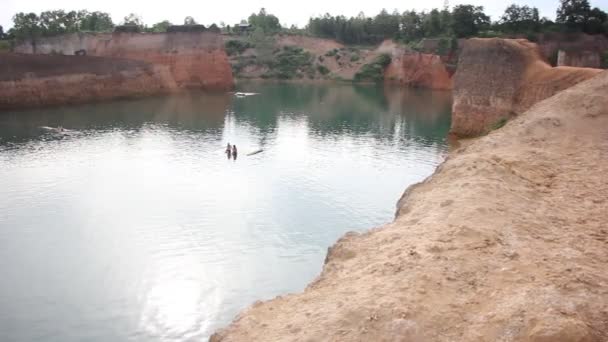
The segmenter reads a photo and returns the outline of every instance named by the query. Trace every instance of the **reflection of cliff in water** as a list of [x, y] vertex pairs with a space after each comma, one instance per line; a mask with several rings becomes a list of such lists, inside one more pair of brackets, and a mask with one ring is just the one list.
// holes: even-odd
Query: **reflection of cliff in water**
[[111, 131], [116, 128], [126, 128], [135, 133], [152, 125], [160, 125], [183, 132], [203, 132], [210, 140], [234, 139], [235, 127], [239, 126], [241, 135], [245, 133], [258, 137], [260, 147], [276, 136], [280, 123], [292, 120], [304, 123], [305, 134], [329, 137], [344, 135], [371, 138], [390, 143], [413, 139], [426, 145], [445, 139], [450, 125], [451, 93], [445, 92], [364, 85], [268, 83], [259, 82], [239, 85], [239, 91], [255, 92], [260, 94], [239, 99], [228, 93], [217, 93], [189, 92], [153, 98], [24, 111], [0, 113], [0, 135], [5, 141], [18, 142], [41, 136], [40, 126], [62, 127], [75, 130]]
[[388, 111], [391, 113], [399, 113], [402, 117], [407, 119], [408, 124], [405, 128], [412, 135], [439, 138], [445, 138], [444, 132], [449, 130], [451, 114], [452, 100], [452, 95], [450, 91], [434, 91], [432, 90], [389, 86], [384, 88], [384, 94], [388, 102]]
[[61, 107], [23, 111], [16, 111], [0, 113], [0, 136], [4, 136], [4, 141], [18, 142], [27, 140], [32, 137], [40, 135], [39, 126], [63, 127], [73, 130], [111, 130], [116, 127], [127, 128], [137, 131], [149, 124], [157, 124], [166, 125], [171, 128], [194, 131], [216, 131], [219, 136], [223, 127], [226, 111], [230, 106], [232, 98], [229, 94], [209, 94], [198, 92], [185, 92], [179, 94], [134, 100]]

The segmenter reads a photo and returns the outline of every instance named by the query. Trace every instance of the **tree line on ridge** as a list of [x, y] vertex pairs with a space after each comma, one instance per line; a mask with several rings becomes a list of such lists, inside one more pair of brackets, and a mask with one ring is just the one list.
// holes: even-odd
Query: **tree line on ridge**
[[[431, 37], [465, 38], [475, 36], [493, 36], [522, 35], [530, 38], [539, 33], [550, 32], [584, 32], [590, 34], [608, 34], [608, 14], [598, 8], [591, 8], [588, 0], [560, 0], [555, 21], [540, 16], [537, 7], [513, 4], [507, 7], [500, 19], [492, 22], [482, 6], [460, 5], [427, 11], [408, 10], [401, 13], [395, 10], [391, 13], [384, 9], [375, 16], [369, 17], [361, 13], [355, 17], [335, 16], [328, 14], [310, 18], [306, 27], [301, 29], [294, 26], [288, 28], [282, 27], [278, 18], [262, 9], [237, 25], [213, 24], [208, 27], [198, 24], [192, 16], [184, 18], [184, 25], [227, 34], [232, 34], [256, 31], [269, 35], [280, 33], [302, 34], [325, 38], [331, 38], [346, 44], [375, 44], [385, 39], [393, 39], [408, 43]], [[13, 28], [5, 32], [0, 25], [0, 39], [17, 40], [36, 40], [37, 38], [77, 32], [110, 32], [118, 29], [108, 13], [102, 12], [52, 10], [39, 13], [16, 13], [13, 18]], [[147, 26], [139, 15], [129, 14], [118, 26], [132, 28], [131, 32], [167, 32], [173, 25], [170, 21], [166, 20]]]

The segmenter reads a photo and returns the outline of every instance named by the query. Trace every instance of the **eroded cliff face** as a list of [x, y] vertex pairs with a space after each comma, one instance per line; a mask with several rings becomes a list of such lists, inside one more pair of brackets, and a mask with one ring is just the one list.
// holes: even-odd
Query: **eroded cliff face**
[[440, 90], [447, 90], [452, 89], [452, 76], [446, 67], [440, 56], [415, 52], [406, 52], [393, 55], [391, 63], [385, 71], [384, 77], [386, 83], [395, 83], [406, 86], [426, 88]]
[[608, 232], [604, 223], [608, 221], [608, 106], [608, 71], [538, 104], [501, 128], [453, 152], [431, 177], [407, 191], [399, 205], [399, 214], [394, 222], [361, 234], [349, 233], [330, 248], [321, 275], [302, 292], [255, 304], [243, 312], [227, 327], [211, 337], [211, 342], [250, 341], [453, 341], [599, 342], [608, 340]]
[[602, 70], [583, 68], [559, 67], [553, 68], [543, 60], [536, 45], [525, 40], [497, 39], [482, 39], [474, 38], [466, 41], [460, 57], [454, 80], [453, 97], [454, 97], [451, 132], [459, 136], [475, 136], [485, 133], [502, 120], [508, 119], [529, 109], [532, 105], [580, 82], [597, 75]]
[[77, 103], [144, 96], [175, 91], [178, 87], [168, 67], [144, 62], [113, 58], [76, 56], [52, 56], [34, 55], [0, 54], [0, 109], [6, 109]]
[[85, 51], [88, 56], [115, 57], [143, 61], [158, 65], [167, 66], [175, 82], [180, 87], [197, 88], [212, 90], [226, 90], [232, 88], [233, 80], [231, 68], [224, 50], [223, 40], [220, 35], [208, 32], [180, 32], [176, 33], [124, 33], [102, 34], [87, 34], [79, 33], [42, 39], [34, 45], [26, 43], [16, 47], [15, 51], [20, 53], [59, 54], [73, 55], [77, 51]]
[[557, 62], [557, 66], [571, 66], [575, 67], [600, 68], [601, 66], [601, 57], [599, 51], [569, 51], [559, 50], [558, 55]]

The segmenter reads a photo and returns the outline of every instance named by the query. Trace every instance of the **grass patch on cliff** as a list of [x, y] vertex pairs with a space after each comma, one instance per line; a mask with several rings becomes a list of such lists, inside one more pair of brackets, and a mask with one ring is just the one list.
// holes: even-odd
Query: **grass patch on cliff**
[[268, 62], [268, 66], [271, 71], [265, 77], [272, 78], [284, 79], [301, 78], [305, 72], [310, 77], [311, 73], [315, 73], [312, 67], [313, 57], [310, 53], [303, 50], [302, 48], [290, 46], [285, 46], [277, 52], [276, 52], [272, 61]]
[[225, 47], [226, 53], [230, 56], [242, 54], [246, 49], [255, 47], [255, 45], [249, 42], [242, 41], [238, 40], [230, 40], [226, 42], [225, 43]]
[[235, 75], [240, 76], [242, 71], [248, 66], [257, 64], [257, 61], [256, 56], [237, 56], [236, 61], [232, 63], [232, 69]]
[[380, 82], [384, 80], [384, 71], [391, 62], [391, 57], [387, 54], [382, 54], [376, 58], [373, 62], [366, 64], [356, 73], [354, 77], [354, 81], [358, 82], [369, 81], [376, 82]]
[[501, 118], [492, 125], [491, 130], [496, 130], [501, 128], [505, 126], [508, 121], [508, 119], [506, 118]]
[[317, 69], [319, 73], [325, 76], [325, 75], [329, 74], [330, 70], [326, 67], [322, 65], [317, 65]]
[[6, 40], [0, 40], [0, 52], [9, 52], [11, 47], [10, 41]]

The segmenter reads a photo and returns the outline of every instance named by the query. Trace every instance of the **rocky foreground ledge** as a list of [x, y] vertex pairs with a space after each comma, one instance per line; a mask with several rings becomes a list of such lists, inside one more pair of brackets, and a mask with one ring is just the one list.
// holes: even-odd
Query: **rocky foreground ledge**
[[304, 292], [257, 303], [239, 315], [231, 325], [213, 335], [211, 341], [590, 341], [608, 341], [608, 73], [605, 72], [537, 104], [505, 126], [452, 153], [431, 178], [407, 191], [400, 203], [396, 221], [363, 234], [349, 233], [330, 248], [322, 273]]

